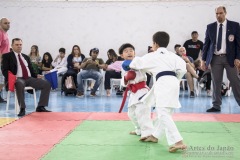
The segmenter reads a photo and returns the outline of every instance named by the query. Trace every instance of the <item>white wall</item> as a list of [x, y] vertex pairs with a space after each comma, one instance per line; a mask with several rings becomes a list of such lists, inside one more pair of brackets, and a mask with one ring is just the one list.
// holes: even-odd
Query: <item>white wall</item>
[[97, 46], [100, 50], [100, 57], [106, 60], [106, 53], [109, 48], [113, 48], [116, 52], [122, 43], [131, 42], [136, 48], [136, 53], [143, 56], [147, 51], [147, 46], [152, 44], [152, 35], [157, 31], [167, 31], [171, 37], [170, 43], [168, 49], [173, 50], [174, 45], [177, 43], [183, 44], [186, 40], [191, 38], [191, 32], [196, 29], [199, 33], [199, 39], [204, 41], [204, 37], [206, 25], [216, 20], [214, 8], [219, 5], [225, 5], [227, 8], [227, 17], [231, 20], [240, 22], [240, 3], [238, 0], [218, 1], [213, 0], [203, 1], [191, 1], [139, 2], [49, 2], [35, 2], [0, 0], [0, 17], [8, 17], [11, 21], [11, 28], [8, 33], [11, 39], [17, 37], [22, 38], [24, 43], [23, 52], [28, 54], [30, 50], [31, 45], [35, 44], [39, 45], [41, 56], [44, 52], [48, 51], [55, 57], [60, 47], [66, 47], [68, 55], [73, 45], [78, 44], [85, 55], [88, 55], [90, 49]]

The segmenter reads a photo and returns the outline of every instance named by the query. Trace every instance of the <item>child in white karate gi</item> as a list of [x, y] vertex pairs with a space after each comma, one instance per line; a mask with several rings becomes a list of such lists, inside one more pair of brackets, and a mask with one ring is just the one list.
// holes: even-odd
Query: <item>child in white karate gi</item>
[[[141, 139], [139, 140], [145, 139], [150, 136], [153, 130], [153, 126], [151, 118], [151, 108], [143, 104], [140, 100], [149, 90], [149, 89], [146, 84], [146, 73], [139, 70], [135, 72], [136, 71], [125, 71], [123, 68], [121, 73], [122, 75], [121, 84], [123, 87], [127, 87], [129, 88], [131, 92], [129, 97], [128, 106], [128, 115], [133, 124], [134, 124], [135, 130], [130, 132], [130, 134], [137, 135], [141, 135]], [[134, 46], [128, 43], [122, 45], [119, 49], [119, 54], [126, 60], [131, 61], [135, 56], [135, 50]], [[133, 73], [134, 73], [134, 77], [133, 77], [129, 75]]]
[[165, 32], [158, 32], [153, 35], [153, 46], [154, 52], [147, 54], [142, 57], [137, 57], [133, 59], [129, 67], [136, 70], [142, 70], [146, 72], [150, 72], [156, 80], [156, 81], [150, 91], [140, 100], [149, 106], [156, 104], [156, 121], [154, 125], [154, 130], [151, 135], [143, 141], [150, 142], [158, 142], [158, 140], [165, 132], [167, 139], [167, 141], [170, 147], [168, 152], [175, 152], [179, 149], [185, 150], [188, 147], [183, 143], [183, 139], [178, 130], [171, 116], [175, 108], [180, 108], [181, 106], [179, 100], [179, 88], [180, 80], [186, 72], [186, 64], [183, 59], [182, 59], [174, 53], [168, 51], [166, 48], [169, 42], [169, 35]]

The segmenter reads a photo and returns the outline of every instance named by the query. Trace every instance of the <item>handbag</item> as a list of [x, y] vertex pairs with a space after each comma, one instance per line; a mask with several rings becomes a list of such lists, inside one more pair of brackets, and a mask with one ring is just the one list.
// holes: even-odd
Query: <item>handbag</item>
[[76, 89], [76, 85], [75, 84], [72, 76], [68, 76], [65, 81], [65, 85], [67, 89]]

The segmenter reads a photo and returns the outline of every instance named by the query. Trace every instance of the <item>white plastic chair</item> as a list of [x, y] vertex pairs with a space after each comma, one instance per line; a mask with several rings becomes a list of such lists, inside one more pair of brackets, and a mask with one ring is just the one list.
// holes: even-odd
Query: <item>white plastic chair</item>
[[[102, 82], [99, 87], [99, 92], [100, 94], [98, 95], [103, 95], [104, 87], [104, 82], [103, 84], [104, 80], [104, 76], [105, 72], [104, 74], [103, 69], [100, 69], [100, 72], [103, 76]], [[82, 79], [84, 82], [84, 94], [86, 94], [87, 90], [87, 82], [89, 81], [94, 82], [95, 80], [91, 78], [85, 78], [87, 79]]]
[[183, 78], [182, 78], [180, 82], [182, 85], [184, 91], [185, 89], [185, 82], [187, 82], [187, 79]]
[[[24, 88], [26, 90], [24, 91], [29, 90], [33, 90], [34, 102], [35, 108], [36, 110], [37, 106], [36, 93], [35, 88], [29, 86]], [[17, 114], [19, 111], [19, 105], [17, 97], [16, 92], [14, 92], [15, 100], [15, 113]], [[10, 97], [11, 91], [8, 91], [7, 96], [6, 113], [7, 112], [8, 112], [9, 107]]]
[[[198, 83], [196, 78], [193, 78], [194, 87], [194, 91], [197, 97], [201, 92], [201, 89], [199, 85], [198, 87]], [[187, 82], [187, 79], [181, 79], [181, 83], [182, 83], [183, 90], [185, 90], [185, 82]], [[190, 87], [188, 86], [188, 91], [190, 94]], [[188, 82], [187, 84], [188, 85]]]
[[119, 88], [121, 91], [122, 86], [121, 85], [121, 79], [111, 78], [110, 81], [111, 84], [111, 88], [110, 92], [112, 95], [112, 91], [114, 87], [114, 85], [118, 85], [121, 87]]

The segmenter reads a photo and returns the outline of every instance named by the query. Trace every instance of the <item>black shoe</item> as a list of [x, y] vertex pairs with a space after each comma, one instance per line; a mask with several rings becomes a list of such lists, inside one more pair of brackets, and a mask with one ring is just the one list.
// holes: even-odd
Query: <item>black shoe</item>
[[116, 93], [116, 95], [118, 95], [122, 96], [124, 91], [120, 90], [119, 89]]
[[213, 107], [209, 109], [205, 112], [220, 112], [222, 110], [218, 109], [217, 109]]
[[192, 91], [190, 91], [190, 98], [194, 98], [195, 96], [194, 92]]
[[5, 101], [0, 95], [0, 103], [6, 103], [8, 101]]
[[90, 95], [90, 97], [96, 97], [96, 93], [95, 92], [91, 92]]
[[25, 115], [25, 108], [21, 108], [19, 113], [18, 116], [21, 117]]
[[36, 108], [36, 112], [52, 112], [48, 110], [46, 110], [44, 106], [39, 106]]

